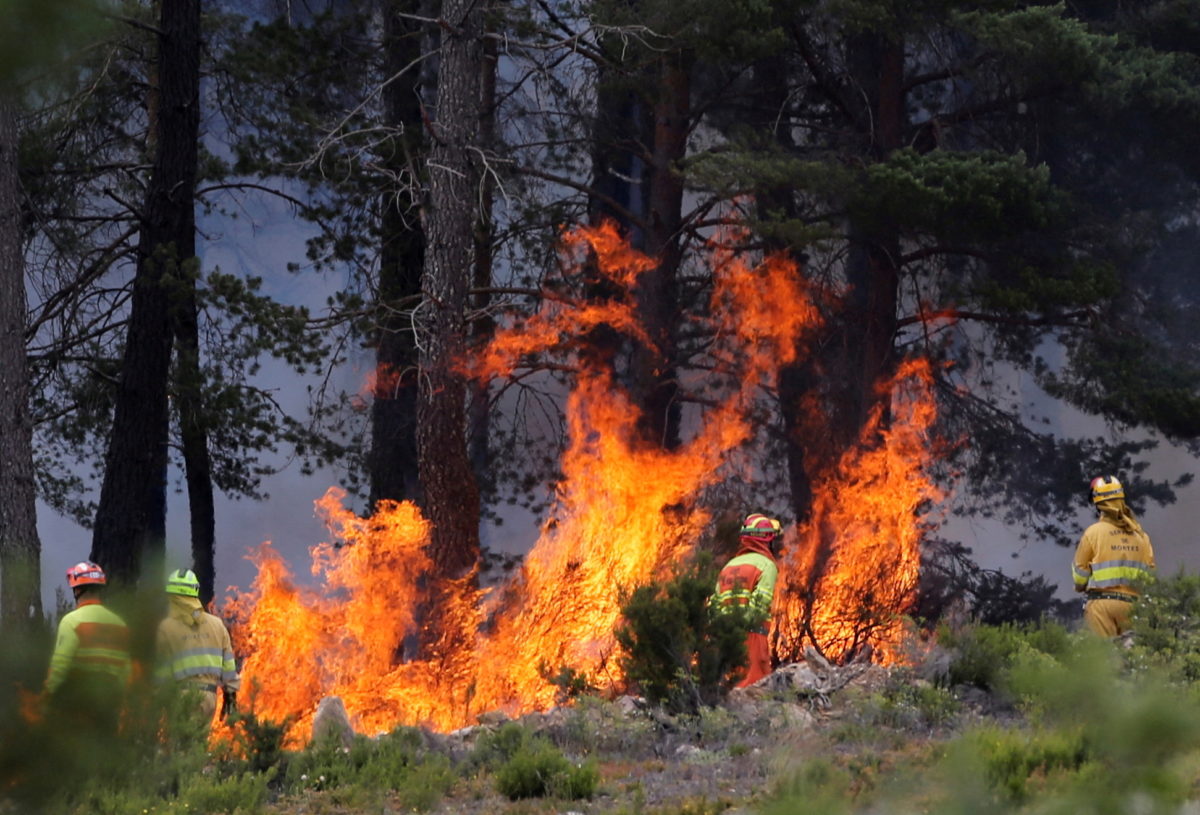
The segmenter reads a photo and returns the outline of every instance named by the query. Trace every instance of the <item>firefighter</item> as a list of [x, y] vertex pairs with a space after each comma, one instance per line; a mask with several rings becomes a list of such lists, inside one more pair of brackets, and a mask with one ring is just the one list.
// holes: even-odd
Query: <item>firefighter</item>
[[1092, 480], [1090, 487], [1092, 501], [1100, 513], [1100, 519], [1085, 530], [1076, 549], [1073, 564], [1073, 579], [1075, 591], [1086, 594], [1084, 621], [1089, 630], [1103, 637], [1116, 637], [1129, 630], [1133, 602], [1139, 595], [1137, 583], [1153, 575], [1155, 564], [1150, 539], [1126, 504], [1123, 486], [1115, 476], [1102, 476]]
[[122, 618], [102, 603], [102, 593], [107, 582], [103, 569], [94, 562], [83, 561], [69, 568], [65, 575], [76, 600], [76, 608], [63, 616], [58, 625], [55, 645], [44, 686], [44, 696], [49, 715], [62, 718], [80, 733], [89, 730], [112, 734], [117, 731], [124, 695], [132, 673], [129, 629]]
[[217, 690], [222, 689], [221, 720], [236, 710], [236, 697], [240, 682], [228, 630], [220, 618], [205, 611], [199, 598], [200, 589], [197, 577], [192, 570], [176, 570], [168, 576], [165, 589], [170, 604], [167, 615], [159, 624], [156, 637], [157, 665], [155, 675], [158, 681], [174, 680], [185, 690], [195, 693], [198, 714], [209, 728], [217, 708]]
[[781, 525], [779, 521], [755, 512], [746, 518], [740, 531], [738, 551], [719, 573], [711, 603], [717, 609], [740, 609], [747, 613], [750, 627], [746, 639], [748, 658], [746, 672], [737, 684], [740, 689], [754, 683], [771, 673], [772, 667], [768, 636], [771, 609], [778, 572], [776, 559], [782, 542]]

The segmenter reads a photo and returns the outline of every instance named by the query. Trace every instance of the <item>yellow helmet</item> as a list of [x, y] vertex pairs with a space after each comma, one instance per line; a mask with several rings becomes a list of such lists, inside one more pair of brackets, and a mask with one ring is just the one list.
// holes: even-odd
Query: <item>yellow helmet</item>
[[1094, 478], [1090, 484], [1092, 500], [1094, 504], [1114, 499], [1123, 499], [1125, 495], [1121, 482], [1113, 475]]
[[169, 575], [165, 589], [166, 593], [198, 598], [200, 591], [199, 581], [193, 571], [180, 569], [173, 572]]

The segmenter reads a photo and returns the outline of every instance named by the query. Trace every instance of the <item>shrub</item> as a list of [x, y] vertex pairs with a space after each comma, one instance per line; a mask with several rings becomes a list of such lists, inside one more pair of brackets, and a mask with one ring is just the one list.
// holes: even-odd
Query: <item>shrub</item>
[[718, 571], [709, 555], [700, 555], [669, 581], [640, 587], [624, 598], [622, 609], [624, 622], [614, 633], [623, 651], [621, 664], [627, 678], [634, 683], [648, 700], [679, 712], [697, 712], [702, 706], [716, 704], [727, 694], [736, 680], [735, 671], [746, 664], [745, 638], [749, 623], [740, 615], [714, 612], [708, 605]]
[[1022, 803], [1028, 798], [1028, 783], [1034, 775], [1044, 776], [1060, 770], [1077, 770], [1088, 757], [1082, 735], [1077, 731], [1053, 731], [1034, 733], [996, 728], [983, 728], [970, 734], [966, 748], [975, 751], [982, 760], [986, 782], [989, 788], [1014, 803]]
[[287, 786], [295, 790], [327, 790], [345, 789], [375, 792], [382, 790], [395, 791], [406, 809], [426, 810], [432, 807], [454, 784], [454, 775], [445, 756], [427, 753], [423, 747], [423, 738], [418, 730], [411, 728], [399, 728], [391, 733], [374, 740], [358, 735], [347, 748], [333, 735], [311, 744], [288, 761]]
[[265, 772], [273, 768], [281, 768], [285, 762], [284, 741], [287, 733], [294, 721], [291, 717], [281, 722], [260, 718], [250, 710], [239, 710], [230, 717], [237, 754], [242, 755], [249, 769], [255, 772]]
[[651, 718], [644, 716], [630, 716], [613, 704], [591, 696], [582, 696], [567, 711], [562, 725], [548, 734], [557, 746], [573, 754], [613, 754], [625, 757], [650, 753], [655, 749], [658, 726]]
[[1057, 656], [1064, 654], [1070, 649], [1071, 637], [1062, 625], [1050, 621], [1033, 625], [1003, 624], [997, 626], [981, 625], [970, 626], [956, 633], [943, 629], [938, 636], [943, 645], [958, 653], [950, 667], [949, 676], [951, 684], [968, 684], [987, 690], [1001, 690], [1006, 672], [1018, 655], [1033, 652]]
[[533, 737], [526, 728], [516, 722], [508, 722], [494, 730], [486, 731], [477, 738], [472, 752], [467, 761], [469, 767], [495, 769], [510, 759], [521, 749], [530, 743]]
[[869, 695], [854, 707], [854, 721], [870, 728], [888, 728], [906, 730], [917, 728], [935, 728], [950, 722], [959, 710], [958, 702], [949, 690], [924, 683], [911, 683], [902, 681], [890, 684], [878, 692]]
[[1136, 668], [1156, 667], [1165, 671], [1169, 677], [1191, 684], [1200, 678], [1200, 576], [1181, 575], [1153, 582], [1142, 587], [1142, 595], [1134, 607], [1132, 625], [1133, 645], [1128, 655], [1130, 664]]
[[215, 778], [202, 775], [193, 776], [178, 797], [183, 806], [175, 805], [178, 811], [195, 813], [199, 815], [226, 813], [235, 813], [239, 815], [254, 815], [263, 811], [268, 798], [268, 784], [274, 772], [262, 773], [245, 772], [228, 778]]
[[818, 759], [807, 763], [792, 776], [778, 785], [771, 798], [762, 809], [763, 815], [834, 815], [851, 812], [851, 779], [849, 773], [828, 760]]
[[496, 770], [496, 785], [499, 792], [512, 800], [550, 795], [555, 797], [573, 800], [592, 797], [598, 782], [599, 774], [594, 762], [588, 761], [581, 765], [574, 765], [559, 751], [545, 741], [535, 740], [522, 747]]

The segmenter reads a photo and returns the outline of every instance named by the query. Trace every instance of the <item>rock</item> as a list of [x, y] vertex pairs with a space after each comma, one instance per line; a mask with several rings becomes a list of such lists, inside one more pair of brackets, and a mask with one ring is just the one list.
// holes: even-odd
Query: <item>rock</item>
[[629, 717], [636, 715], [646, 708], [645, 700], [640, 697], [628, 695], [622, 695], [615, 700], [614, 704], [623, 716]]
[[774, 731], [787, 731], [806, 730], [811, 728], [815, 725], [816, 717], [807, 707], [793, 703], [780, 703], [767, 711], [768, 720], [770, 729]]
[[807, 662], [793, 663], [782, 666], [771, 674], [745, 689], [745, 695], [751, 698], [760, 698], [778, 694], [808, 697], [828, 705], [827, 695], [830, 685], [828, 677], [820, 675]]
[[450, 738], [465, 742], [474, 737], [481, 728], [477, 725], [471, 725], [452, 731], [446, 735]]
[[312, 733], [312, 741], [316, 742], [331, 739], [337, 739], [346, 750], [352, 745], [354, 737], [354, 731], [349, 720], [348, 714], [340, 697], [330, 696], [322, 699], [319, 703], [313, 720]]
[[494, 710], [478, 714], [475, 718], [480, 725], [489, 726], [498, 726], [506, 723], [512, 721], [512, 717], [500, 710]]

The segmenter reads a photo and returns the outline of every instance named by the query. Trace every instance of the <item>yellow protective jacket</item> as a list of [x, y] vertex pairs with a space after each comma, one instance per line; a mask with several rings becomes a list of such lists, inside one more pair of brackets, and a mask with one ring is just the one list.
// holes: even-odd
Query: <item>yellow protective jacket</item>
[[1136, 597], [1139, 593], [1134, 586], [1137, 581], [1152, 576], [1155, 568], [1154, 556], [1149, 536], [1144, 532], [1127, 532], [1104, 518], [1102, 518], [1085, 530], [1077, 547], [1073, 563], [1073, 582], [1078, 591], [1113, 593]]
[[132, 671], [129, 630], [122, 618], [95, 598], [83, 599], [77, 608], [63, 616], [58, 625], [56, 643], [45, 684], [45, 691], [52, 696], [65, 686], [80, 683], [102, 684], [116, 688], [123, 688], [128, 683]]
[[749, 608], [752, 626], [761, 626], [769, 620], [778, 574], [777, 563], [764, 545], [744, 545], [742, 550], [724, 566], [718, 576], [715, 591], [710, 601], [716, 609]]
[[157, 662], [155, 677], [160, 681], [170, 679], [191, 683], [205, 690], [215, 691], [219, 685], [232, 692], [237, 692], [240, 682], [229, 633], [221, 619], [204, 611], [198, 599], [174, 595], [170, 595], [171, 607], [169, 615], [160, 622], [156, 638]]

